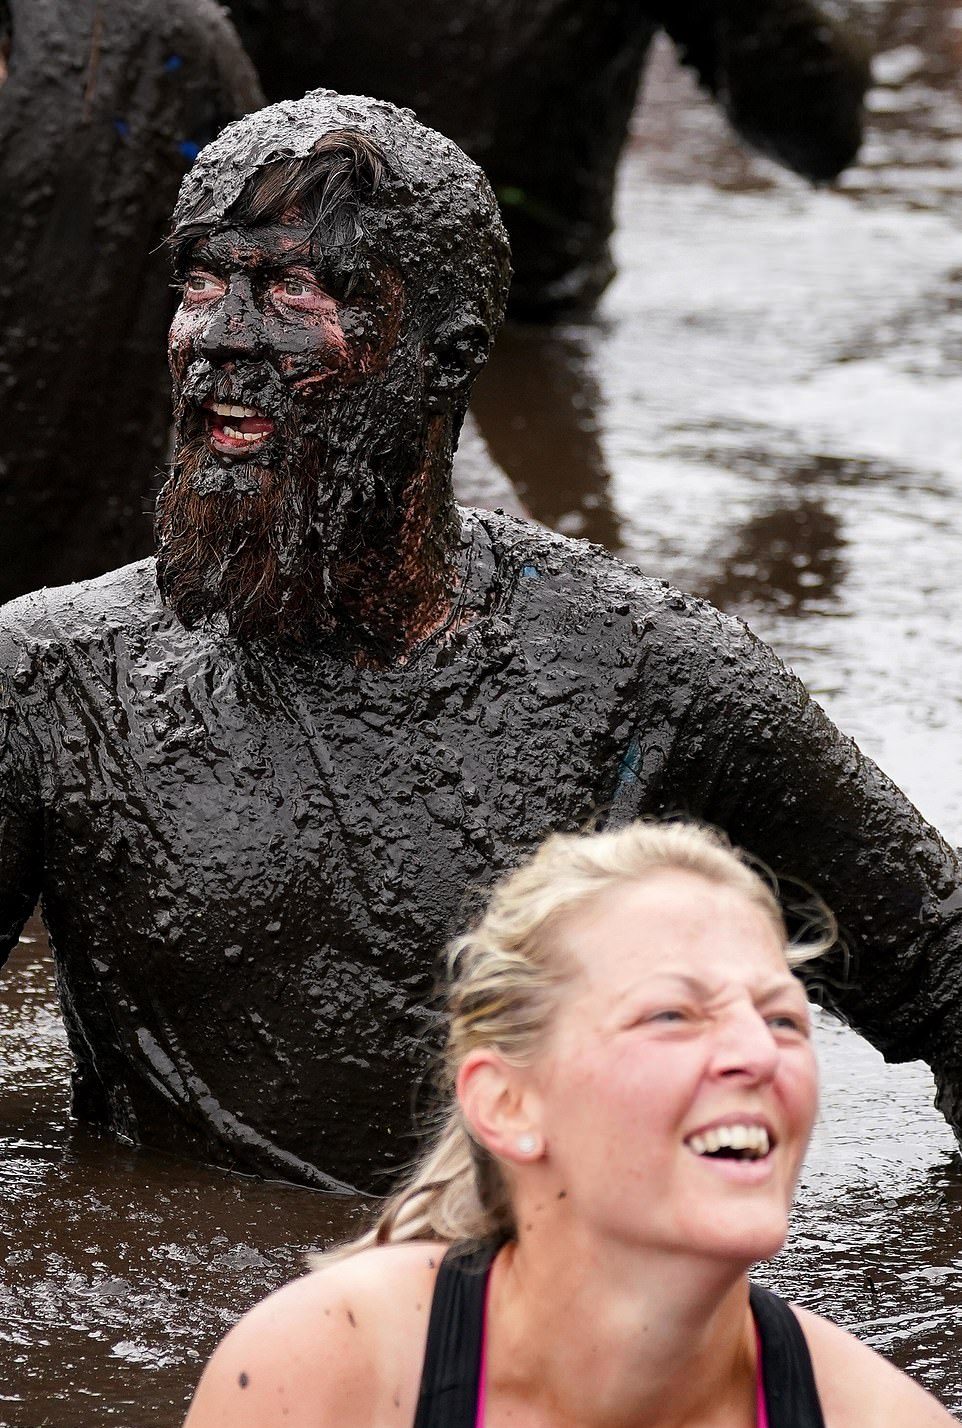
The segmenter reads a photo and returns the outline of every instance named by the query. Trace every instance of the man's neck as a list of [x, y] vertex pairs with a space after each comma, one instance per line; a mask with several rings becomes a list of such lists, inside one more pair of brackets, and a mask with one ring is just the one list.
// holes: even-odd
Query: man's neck
[[381, 666], [403, 663], [417, 647], [446, 627], [451, 619], [457, 593], [460, 522], [452, 493], [450, 437], [433, 427], [423, 466], [408, 480], [393, 530], [382, 539], [370, 542], [358, 558], [335, 572], [341, 595], [340, 642], [359, 664]]

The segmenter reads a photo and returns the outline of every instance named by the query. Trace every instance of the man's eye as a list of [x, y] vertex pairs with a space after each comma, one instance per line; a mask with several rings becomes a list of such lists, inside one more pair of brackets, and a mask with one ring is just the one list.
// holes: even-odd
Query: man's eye
[[290, 275], [273, 284], [272, 291], [275, 300], [284, 305], [302, 310], [307, 309], [320, 309], [330, 302], [328, 295], [316, 282], [306, 276]]
[[184, 285], [185, 294], [191, 298], [212, 299], [222, 294], [224, 290], [224, 283], [210, 274], [199, 272], [194, 272], [187, 275]]
[[682, 1022], [686, 1020], [686, 1012], [680, 1008], [665, 1008], [649, 1014], [646, 1019], [649, 1023], [664, 1024], [669, 1024], [678, 1022]]

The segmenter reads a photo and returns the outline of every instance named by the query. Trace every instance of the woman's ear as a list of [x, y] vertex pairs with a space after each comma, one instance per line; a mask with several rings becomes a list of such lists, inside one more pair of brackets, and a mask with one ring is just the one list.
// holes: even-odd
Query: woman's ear
[[470, 389], [487, 360], [492, 343], [491, 333], [473, 313], [463, 313], [446, 320], [434, 333], [427, 347], [425, 359], [425, 389], [429, 408], [433, 414], [443, 413], [457, 406], [465, 407]]
[[481, 1048], [466, 1056], [458, 1073], [457, 1095], [465, 1121], [472, 1135], [482, 1146], [499, 1159], [517, 1164], [530, 1163], [544, 1156], [545, 1147], [540, 1121], [540, 1103], [535, 1089], [523, 1069], [510, 1065], [493, 1049]]

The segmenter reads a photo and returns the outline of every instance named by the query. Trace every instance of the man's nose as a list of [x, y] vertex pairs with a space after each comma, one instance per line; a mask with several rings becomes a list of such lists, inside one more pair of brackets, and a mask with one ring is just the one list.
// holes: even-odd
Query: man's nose
[[713, 1069], [717, 1075], [734, 1079], [742, 1079], [750, 1083], [770, 1081], [774, 1077], [779, 1058], [779, 1047], [771, 1028], [757, 1009], [751, 1005], [732, 1010], [718, 1027], [713, 1057]]
[[231, 278], [224, 296], [212, 307], [208, 321], [201, 333], [197, 343], [199, 354], [215, 363], [237, 358], [246, 359], [261, 356], [265, 348], [265, 337], [263, 319], [255, 302], [249, 279], [235, 276]]

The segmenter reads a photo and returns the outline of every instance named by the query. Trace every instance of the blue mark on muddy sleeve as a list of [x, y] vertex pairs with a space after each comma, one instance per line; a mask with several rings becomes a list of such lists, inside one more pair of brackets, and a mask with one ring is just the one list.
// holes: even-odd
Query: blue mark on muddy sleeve
[[184, 140], [178, 146], [180, 154], [191, 163], [196, 159], [201, 147], [196, 141]]
[[642, 758], [641, 746], [637, 738], [633, 736], [630, 741], [620, 762], [615, 792], [615, 796], [632, 783], [638, 779]]
[[163, 66], [164, 70], [169, 73], [175, 72], [181, 68], [183, 64], [183, 57], [175, 53], [171, 53], [165, 60]]
[[522, 576], [531, 579], [541, 579], [541, 573], [537, 566], [530, 564], [525, 564], [522, 568]]
[[122, 139], [126, 139], [129, 135], [130, 129], [128, 122], [121, 117], [114, 117], [113, 124], [116, 132]]

